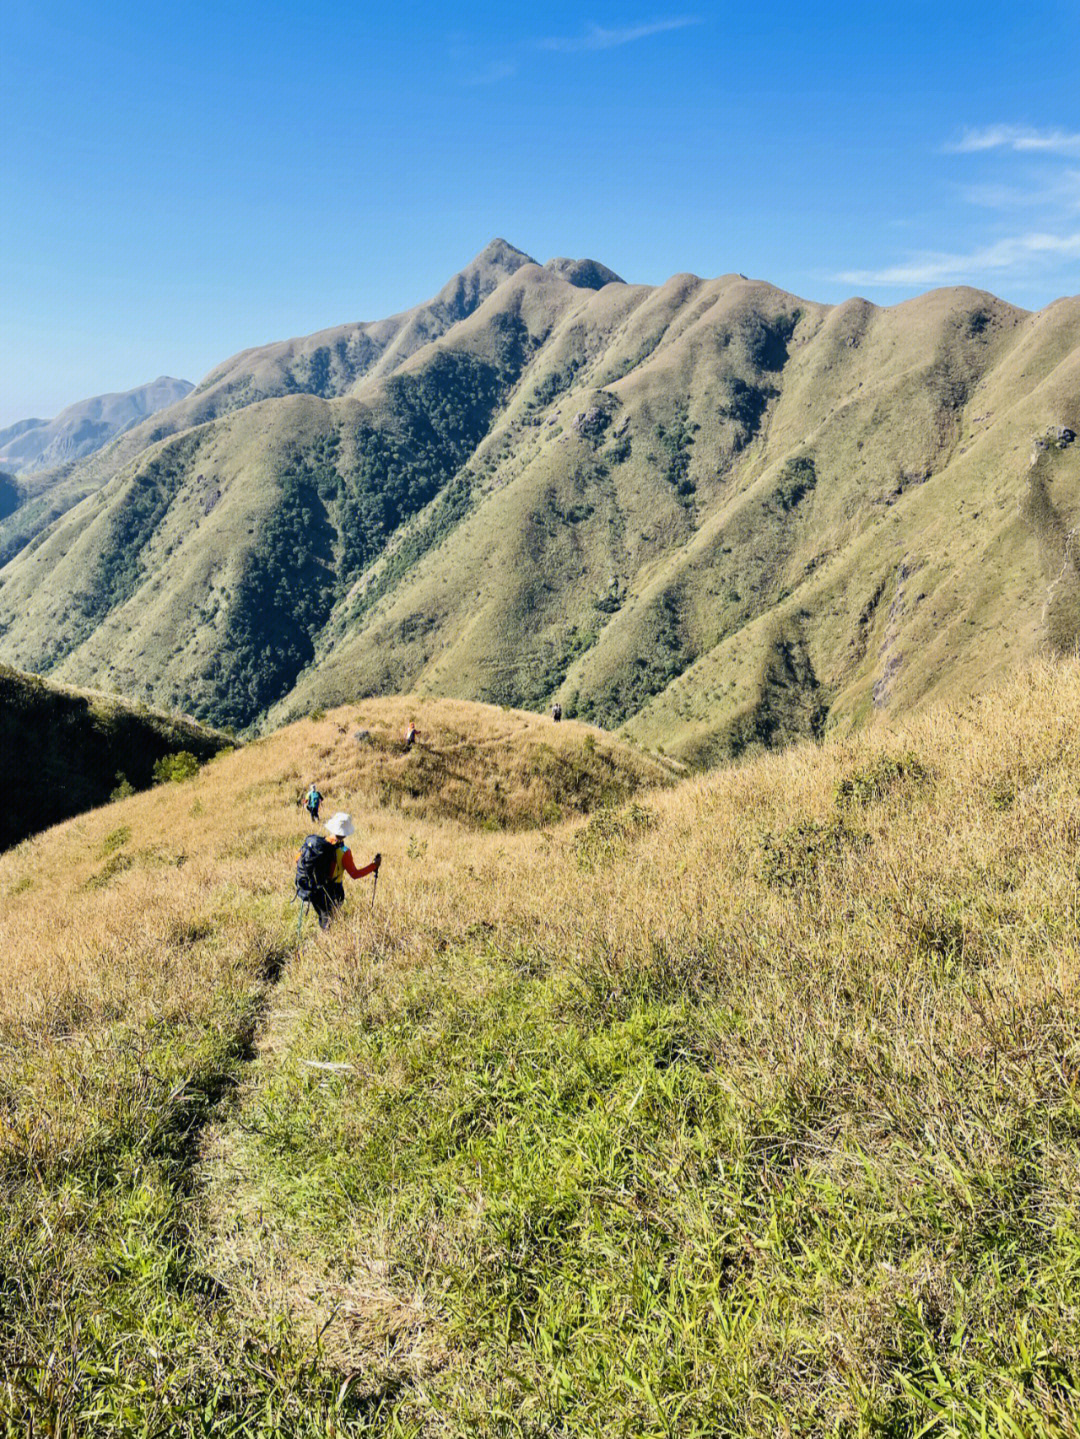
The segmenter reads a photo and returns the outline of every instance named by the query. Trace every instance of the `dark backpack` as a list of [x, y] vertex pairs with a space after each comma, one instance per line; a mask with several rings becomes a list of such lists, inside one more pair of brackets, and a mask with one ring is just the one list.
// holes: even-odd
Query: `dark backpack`
[[312, 834], [305, 839], [298, 858], [296, 873], [296, 893], [303, 901], [309, 901], [315, 891], [325, 889], [329, 882], [335, 866], [336, 846], [322, 836]]

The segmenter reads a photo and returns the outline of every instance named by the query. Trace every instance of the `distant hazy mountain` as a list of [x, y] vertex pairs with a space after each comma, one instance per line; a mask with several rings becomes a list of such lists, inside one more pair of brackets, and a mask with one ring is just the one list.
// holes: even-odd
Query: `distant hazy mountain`
[[536, 263], [499, 240], [426, 304], [404, 315], [247, 352], [217, 368], [194, 393], [71, 471], [87, 497], [0, 570], [0, 657], [78, 683], [93, 683], [241, 726], [376, 692], [419, 691], [536, 707], [551, 702], [697, 762], [911, 707], [929, 696], [969, 692], [1041, 647], [1071, 648], [1080, 636], [1080, 577], [1075, 550], [1080, 492], [1080, 298], [1030, 314], [974, 289], [941, 290], [895, 307], [814, 304], [744, 277], [675, 276], [660, 288], [626, 284], [593, 260]]
[[0, 431], [0, 464], [10, 471], [27, 472], [52, 468], [85, 458], [148, 417], [184, 398], [194, 388], [189, 382], [160, 376], [155, 381], [126, 392], [97, 396], [71, 405], [53, 420], [26, 419]]

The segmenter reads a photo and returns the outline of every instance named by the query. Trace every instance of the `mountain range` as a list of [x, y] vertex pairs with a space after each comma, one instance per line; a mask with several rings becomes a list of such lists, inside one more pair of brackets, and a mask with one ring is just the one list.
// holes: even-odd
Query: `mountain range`
[[256, 728], [365, 694], [415, 691], [538, 709], [556, 699], [572, 714], [699, 764], [981, 687], [1039, 648], [1072, 649], [1080, 632], [1080, 586], [1074, 536], [1080, 493], [1080, 298], [1065, 299], [1032, 314], [972, 288], [943, 289], [893, 307], [816, 304], [737, 274], [709, 280], [681, 273], [660, 286], [630, 285], [596, 261], [553, 260], [544, 266], [497, 239], [430, 301], [400, 315], [243, 352], [212, 371], [196, 389], [65, 471], [0, 523], [0, 658], [23, 668], [186, 710], [211, 723]]
[[95, 396], [68, 407], [52, 420], [24, 419], [0, 431], [0, 566], [49, 524], [97, 486], [93, 477], [83, 478], [80, 463], [152, 415], [184, 398], [194, 388], [189, 381], [160, 377], [155, 381], [126, 392]]

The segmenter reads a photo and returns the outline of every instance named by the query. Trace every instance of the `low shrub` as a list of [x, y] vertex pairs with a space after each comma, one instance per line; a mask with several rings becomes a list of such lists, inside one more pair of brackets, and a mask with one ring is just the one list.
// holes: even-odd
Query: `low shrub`
[[881, 800], [901, 785], [915, 785], [923, 783], [930, 773], [917, 755], [909, 751], [900, 755], [880, 754], [869, 764], [840, 779], [835, 786], [834, 799], [838, 807], [857, 806], [864, 807]]
[[613, 861], [624, 853], [632, 840], [653, 826], [656, 818], [654, 811], [634, 801], [621, 809], [603, 808], [592, 814], [584, 828], [574, 837], [574, 847], [579, 867], [590, 872]]
[[182, 750], [171, 755], [167, 755], [156, 761], [153, 768], [154, 783], [181, 782], [195, 776], [199, 769], [199, 762], [195, 755], [188, 751]]
[[100, 851], [101, 857], [105, 858], [120, 849], [131, 837], [131, 831], [128, 826], [122, 825], [108, 834], [102, 842]]
[[114, 802], [129, 797], [135, 793], [135, 789], [122, 771], [117, 771], [115, 776], [117, 783], [110, 793], [109, 799]]
[[810, 818], [799, 822], [774, 835], [768, 832], [762, 837], [759, 876], [763, 883], [774, 888], [800, 888], [819, 880], [847, 856], [864, 848], [869, 842], [869, 836], [848, 826], [843, 819], [834, 819], [824, 822]]

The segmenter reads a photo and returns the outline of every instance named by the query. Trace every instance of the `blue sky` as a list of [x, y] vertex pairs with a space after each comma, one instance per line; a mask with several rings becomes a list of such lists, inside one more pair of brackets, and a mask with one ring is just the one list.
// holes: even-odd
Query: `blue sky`
[[703, 5], [625, 0], [579, 4], [287, 3], [7, 0], [0, 14], [0, 425], [165, 373], [194, 380], [237, 349], [351, 320], [376, 318], [426, 298], [496, 234], [538, 257], [592, 255], [633, 281], [660, 282], [674, 272], [744, 272], [814, 299], [835, 301], [857, 292], [888, 305], [940, 284], [971, 283], [1032, 309], [1080, 288], [1080, 89], [1076, 78], [1077, 4], [777, 4]]

